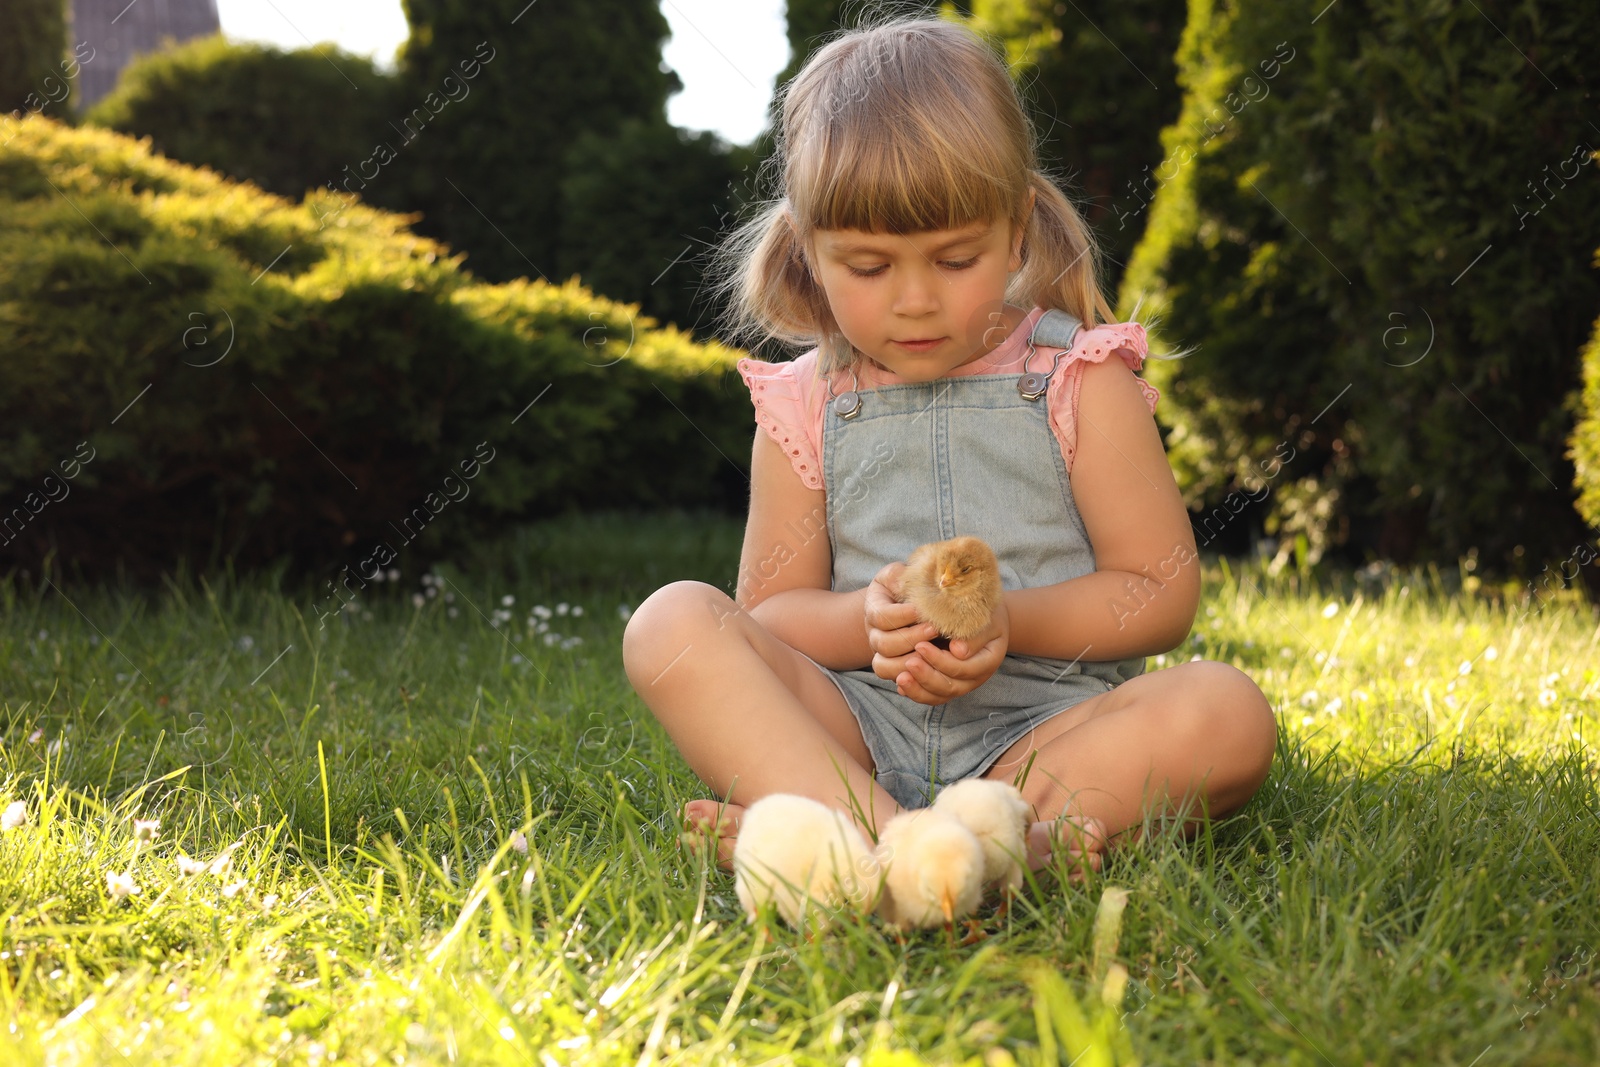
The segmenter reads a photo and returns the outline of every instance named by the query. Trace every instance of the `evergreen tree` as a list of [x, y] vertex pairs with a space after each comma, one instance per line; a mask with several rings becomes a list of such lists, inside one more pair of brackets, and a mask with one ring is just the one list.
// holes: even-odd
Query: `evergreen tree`
[[[1458, 559], [1475, 548], [1491, 563], [1522, 570], [1562, 556], [1584, 533], [1573, 508], [1573, 467], [1564, 454], [1577, 404], [1579, 352], [1600, 309], [1600, 282], [1590, 264], [1600, 213], [1592, 108], [1600, 25], [1586, 5], [1565, 0], [1419, 6], [1410, 0], [1370, 0], [1357, 6], [1263, 0], [1194, 0], [1178, 60], [1186, 100], [1178, 123], [1163, 134], [1167, 151], [1145, 237], [1135, 255], [1121, 299], [1164, 314], [1164, 338], [1196, 350], [1179, 362], [1151, 367], [1173, 425], [1168, 448], [1192, 504], [1205, 511], [1244, 491], [1266, 501], [1265, 531], [1301, 545], [1306, 560], [1342, 543], [1349, 557]], [[1199, 524], [1204, 531], [1231, 518], [1212, 509]]]
[[1070, 5], [1056, 0], [974, 0], [972, 25], [1001, 38], [1039, 135], [1041, 164], [1073, 194], [1098, 240], [1103, 254], [1101, 280], [1107, 292], [1114, 292], [1146, 222], [1153, 183], [1149, 176], [1162, 162], [1161, 130], [1176, 120], [1182, 95], [1176, 80], [1175, 52], [1188, 14], [1185, 0], [1078, 0]]
[[59, 107], [64, 103], [70, 82], [62, 65], [67, 52], [65, 0], [7, 0], [0, 10], [0, 115], [15, 112], [38, 112], [49, 106]]
[[[417, 118], [406, 129], [420, 163], [409, 170], [410, 202], [425, 213], [417, 228], [468, 253], [467, 267], [492, 280], [559, 273], [563, 205], [560, 192], [568, 152], [583, 134], [610, 135], [627, 119], [664, 120], [665, 99], [682, 84], [661, 62], [661, 46], [669, 31], [656, 0], [592, 0], [584, 4], [530, 3], [526, 0], [402, 0], [412, 33], [401, 55], [402, 107]], [[449, 100], [452, 93], [461, 98], [433, 121], [429, 101]]]

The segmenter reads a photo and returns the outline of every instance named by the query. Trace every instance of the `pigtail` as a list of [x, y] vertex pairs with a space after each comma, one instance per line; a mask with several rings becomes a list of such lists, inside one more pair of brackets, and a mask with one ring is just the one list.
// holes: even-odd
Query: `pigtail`
[[1022, 244], [1022, 266], [1011, 282], [1011, 300], [1022, 305], [1062, 309], [1076, 316], [1088, 328], [1117, 320], [1098, 283], [1100, 253], [1094, 238], [1078, 211], [1050, 178], [1035, 168], [1029, 171], [1028, 186], [1036, 196]]
[[732, 340], [757, 342], [773, 338], [792, 343], [802, 342], [808, 332], [807, 305], [822, 296], [805, 269], [799, 244], [785, 218], [788, 203], [780, 198], [755, 212], [728, 235], [717, 250], [710, 271], [713, 290], [724, 306], [721, 332]]

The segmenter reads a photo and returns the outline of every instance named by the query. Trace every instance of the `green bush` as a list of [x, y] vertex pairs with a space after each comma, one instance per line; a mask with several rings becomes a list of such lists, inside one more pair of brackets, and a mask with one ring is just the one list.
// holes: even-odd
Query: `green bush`
[[1524, 571], [1567, 553], [1583, 532], [1573, 508], [1571, 466], [1564, 457], [1582, 345], [1600, 308], [1600, 279], [1590, 266], [1594, 234], [1600, 231], [1600, 185], [1589, 171], [1591, 58], [1600, 47], [1600, 22], [1580, 3], [1436, 5], [1380, 0], [1355, 8], [1314, 3], [1194, 0], [1177, 61], [1186, 99], [1179, 121], [1162, 135], [1167, 151], [1149, 225], [1121, 293], [1122, 310], [1162, 315], [1165, 342], [1195, 349], [1185, 359], [1150, 368], [1172, 426], [1168, 447], [1191, 506], [1209, 515], [1241, 490], [1264, 497], [1265, 529], [1312, 560], [1337, 547], [1349, 557], [1458, 559], [1476, 550], [1493, 567]]
[[409, 232], [408, 220], [319, 192], [296, 204], [156, 156], [147, 142], [33, 118], [0, 124], [0, 379], [0, 562], [34, 566], [49, 552], [86, 569], [166, 566], [182, 554], [229, 556], [244, 566], [284, 557], [303, 567], [368, 558], [381, 541], [431, 554], [511, 520], [585, 507], [742, 502], [751, 419], [727, 348], [699, 343], [573, 284], [479, 284], [443, 246]]
[[1569, 457], [1573, 462], [1575, 471], [1574, 484], [1578, 492], [1577, 509], [1592, 528], [1600, 529], [1600, 320], [1597, 320], [1589, 343], [1583, 353], [1583, 390], [1579, 417], [1570, 441]]
[[[400, 149], [405, 140], [388, 123], [401, 117], [395, 79], [378, 71], [370, 60], [327, 45], [288, 51], [265, 45], [232, 43], [218, 34], [137, 58], [122, 74], [115, 89], [86, 114], [85, 121], [137, 136], [149, 136], [156, 151], [173, 159], [208, 167], [296, 200], [311, 188], [358, 189], [368, 184], [361, 176], [377, 169], [369, 160], [380, 143]], [[373, 182], [364, 199], [398, 207], [396, 182]]]

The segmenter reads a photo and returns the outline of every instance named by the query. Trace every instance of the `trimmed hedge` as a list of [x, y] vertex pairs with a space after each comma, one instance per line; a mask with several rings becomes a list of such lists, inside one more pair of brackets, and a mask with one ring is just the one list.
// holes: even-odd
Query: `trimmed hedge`
[[731, 368], [736, 352], [655, 326], [632, 307], [595, 297], [577, 284], [481, 284], [444, 247], [409, 231], [408, 220], [321, 191], [297, 204], [156, 156], [147, 142], [33, 118], [0, 122], [0, 428], [0, 564], [36, 566], [48, 552], [89, 572], [117, 565], [152, 571], [190, 553], [252, 565], [283, 558], [305, 567], [368, 557], [379, 542], [437, 553], [509, 520], [592, 506], [743, 504], [750, 433], [748, 399]]
[[[1313, 3], [1194, 0], [1177, 61], [1186, 99], [1178, 124], [1166, 130], [1152, 217], [1121, 292], [1121, 311], [1161, 316], [1165, 343], [1195, 349], [1183, 360], [1148, 367], [1168, 403], [1169, 451], [1190, 506], [1218, 525], [1222, 544], [1261, 528], [1308, 562], [1335, 551], [1350, 561], [1478, 558], [1491, 570], [1526, 573], [1565, 556], [1585, 532], [1573, 507], [1572, 467], [1565, 457], [1579, 381], [1579, 353], [1600, 310], [1600, 278], [1590, 265], [1600, 214], [1590, 126], [1600, 23], [1581, 2], [1489, 3], [1423, 10], [1402, 0], [1377, 0], [1356, 8]], [[1249, 515], [1217, 512], [1242, 493], [1262, 499]]]
[[[169, 158], [210, 168], [296, 200], [311, 188], [361, 189], [363, 166], [379, 143], [403, 141], [387, 123], [401, 116], [395, 79], [380, 72], [369, 59], [328, 46], [287, 51], [254, 43], [234, 43], [217, 34], [137, 58], [122, 72], [115, 89], [86, 113], [85, 122], [132, 135], [150, 137], [154, 150]], [[385, 206], [400, 206], [394, 196], [375, 198], [372, 193], [397, 192], [394, 182], [373, 184], [364, 199]]]

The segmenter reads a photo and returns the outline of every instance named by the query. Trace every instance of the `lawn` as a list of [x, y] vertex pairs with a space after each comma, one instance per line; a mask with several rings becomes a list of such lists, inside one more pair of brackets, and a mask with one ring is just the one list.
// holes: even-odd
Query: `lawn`
[[1204, 600], [1191, 637], [1149, 669], [1197, 656], [1233, 662], [1256, 678], [1281, 714], [1280, 756], [1254, 802], [1192, 842], [1155, 832], [1083, 886], [1044, 876], [970, 945], [935, 930], [899, 939], [872, 920], [814, 939], [745, 923], [730, 880], [678, 848], [675, 812], [698, 787], [623, 677], [619, 648], [625, 612], [661, 583], [688, 576], [727, 586], [738, 552], [737, 523], [678, 517], [568, 521], [531, 527], [472, 558], [369, 587], [350, 608], [269, 575], [243, 580], [174, 576], [157, 595], [11, 578], [0, 633], [0, 1006], [5, 1064], [267, 1064], [800, 1062], [821, 1064], [1014, 1063], [1592, 1064], [1600, 1057], [1600, 821], [1595, 744], [1600, 697], [1595, 610], [1571, 599], [1500, 603], [1465, 575], [1376, 569], [1303, 578], [1208, 559]]

